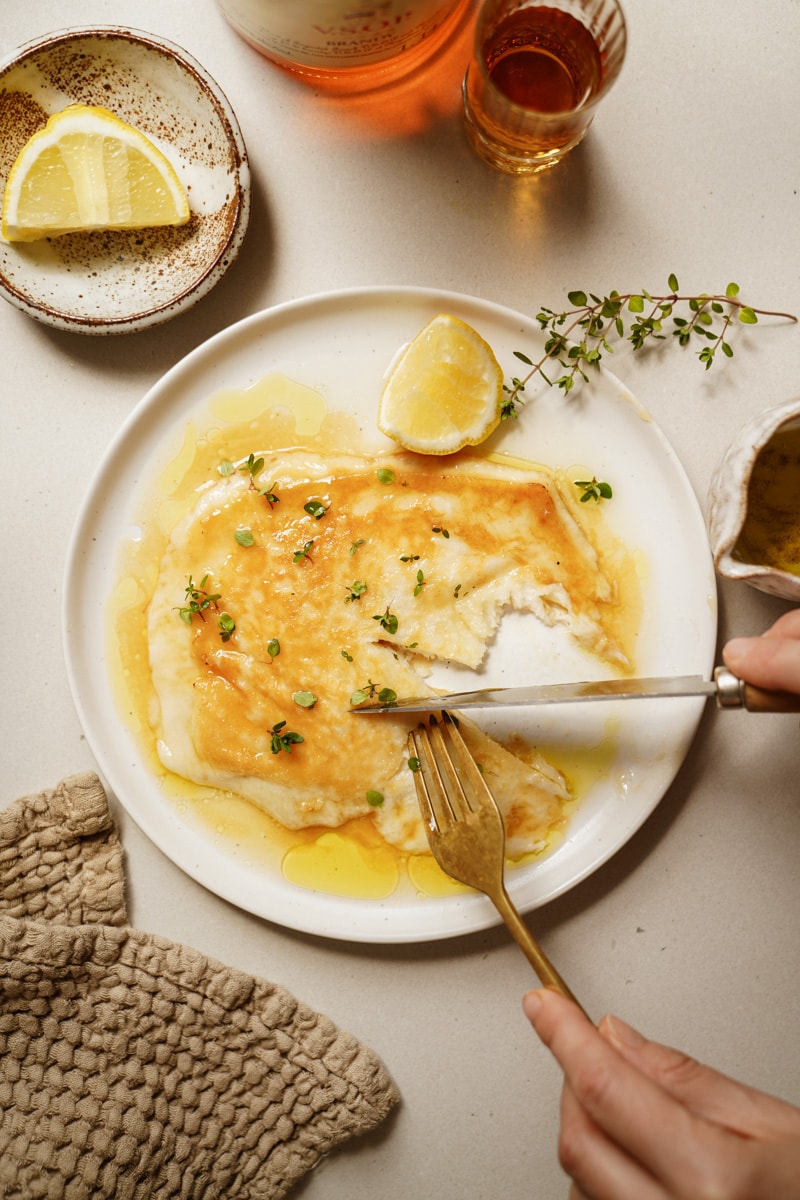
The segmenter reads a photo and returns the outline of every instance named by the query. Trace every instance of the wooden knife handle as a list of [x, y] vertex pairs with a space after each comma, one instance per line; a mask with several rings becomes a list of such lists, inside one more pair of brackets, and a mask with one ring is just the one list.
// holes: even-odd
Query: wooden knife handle
[[741, 680], [725, 667], [718, 667], [713, 674], [718, 687], [717, 702], [719, 708], [743, 708], [752, 713], [789, 713], [800, 712], [800, 694], [781, 691], [770, 691], [756, 687]]
[[788, 692], [763, 690], [745, 683], [743, 688], [744, 696], [744, 706], [750, 712], [780, 712], [789, 713], [800, 712], [800, 695]]

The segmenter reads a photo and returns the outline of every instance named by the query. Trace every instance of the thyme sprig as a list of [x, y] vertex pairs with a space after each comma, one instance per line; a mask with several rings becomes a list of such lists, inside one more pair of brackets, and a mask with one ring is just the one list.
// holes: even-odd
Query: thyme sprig
[[264, 458], [260, 456], [256, 457], [253, 453], [250, 453], [246, 461], [238, 468], [240, 472], [249, 475], [249, 486], [255, 490], [257, 490], [255, 482], [256, 475], [260, 472], [264, 465]]
[[181, 620], [190, 625], [194, 616], [198, 615], [204, 622], [206, 610], [218, 611], [218, 601], [222, 598], [220, 593], [210, 593], [206, 586], [210, 577], [206, 573], [199, 583], [195, 583], [190, 573], [185, 590], [186, 604], [178, 609]]
[[598, 502], [602, 499], [611, 499], [613, 495], [613, 491], [611, 485], [605, 481], [599, 481], [594, 477], [590, 480], [578, 480], [574, 481], [575, 486], [583, 490], [580, 498], [580, 502], [585, 503], [591, 500]]
[[[264, 465], [264, 457], [250, 453], [248, 457], [238, 468], [239, 472], [249, 475], [249, 487], [257, 491], [267, 502], [270, 508], [279, 502], [279, 498], [274, 489], [278, 484], [258, 486], [255, 480], [256, 475], [260, 473]], [[217, 465], [217, 472], [224, 478], [231, 477], [237, 470], [236, 466], [230, 459], [224, 459]]]
[[[762, 315], [797, 322], [794, 314], [749, 306], [739, 298], [739, 285], [729, 282], [724, 294], [681, 295], [677, 276], [673, 273], [668, 278], [666, 295], [653, 295], [646, 291], [621, 293], [613, 290], [603, 297], [579, 290], [568, 292], [568, 299], [573, 308], [558, 312], [542, 306], [535, 318], [547, 336], [543, 353], [537, 361], [521, 351], [514, 351], [514, 356], [531, 369], [503, 385], [502, 418], [515, 417], [524, 401], [523, 392], [532, 378], [538, 374], [548, 386], [556, 386], [568, 394], [580, 380], [586, 381], [588, 368], [598, 366], [604, 353], [614, 353], [610, 339], [615, 336], [629, 341], [636, 352], [652, 340], [663, 341], [671, 334], [682, 347], [698, 339], [704, 343], [696, 352], [707, 371], [720, 351], [727, 359], [734, 356], [729, 336], [736, 324], [755, 325]], [[545, 370], [549, 363], [563, 368], [560, 375]]]
[[220, 593], [210, 593], [206, 586], [209, 580], [209, 574], [205, 574], [199, 583], [195, 583], [190, 573], [185, 590], [185, 605], [178, 607], [179, 618], [188, 625], [192, 624], [194, 616], [198, 616], [205, 623], [207, 611], [217, 614], [217, 626], [222, 642], [228, 642], [237, 628], [235, 622], [228, 612], [219, 612]]
[[350, 697], [350, 706], [355, 707], [369, 700], [376, 699], [383, 704], [393, 704], [397, 699], [397, 694], [392, 688], [382, 687], [369, 679], [367, 683], [352, 693]]

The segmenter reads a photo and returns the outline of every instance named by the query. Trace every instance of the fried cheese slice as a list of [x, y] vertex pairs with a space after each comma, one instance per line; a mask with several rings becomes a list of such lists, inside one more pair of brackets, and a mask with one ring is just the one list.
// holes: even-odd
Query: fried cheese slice
[[[406, 733], [418, 718], [398, 713], [367, 719], [348, 712], [353, 692], [391, 689], [397, 696], [434, 694], [424, 676], [436, 659], [477, 668], [507, 608], [531, 612], [548, 625], [564, 625], [579, 644], [612, 662], [624, 660], [603, 617], [615, 602], [614, 585], [602, 572], [597, 555], [547, 475], [474, 458], [448, 463], [402, 454], [372, 458], [341, 454], [322, 457], [300, 450], [267, 455], [257, 478], [241, 469], [200, 491], [194, 509], [175, 527], [162, 559], [148, 617], [150, 668], [159, 707], [153, 718], [159, 756], [168, 769], [197, 783], [225, 788], [250, 799], [286, 827], [337, 826], [371, 811], [386, 841], [412, 852], [428, 848], [407, 760]], [[461, 726], [505, 814], [512, 857], [540, 848], [560, 822], [567, 791], [563, 777], [540, 756], [524, 762], [466, 720]], [[200, 612], [180, 615], [190, 580], [215, 600]], [[276, 734], [296, 733], [302, 740], [276, 750]], [[371, 810], [366, 791], [381, 793], [383, 802]]]

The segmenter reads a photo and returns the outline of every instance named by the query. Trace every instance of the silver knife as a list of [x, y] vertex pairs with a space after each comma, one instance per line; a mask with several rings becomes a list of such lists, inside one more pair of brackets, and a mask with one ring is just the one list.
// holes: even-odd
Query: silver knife
[[537, 705], [594, 700], [677, 697], [714, 697], [720, 709], [746, 709], [752, 712], [800, 712], [800, 696], [793, 693], [764, 691], [746, 683], [724, 667], [716, 667], [712, 680], [707, 680], [698, 675], [628, 679], [619, 678], [575, 683], [512, 687], [493, 687], [464, 692], [363, 703], [350, 709], [351, 713], [360, 714], [431, 712], [441, 710]]

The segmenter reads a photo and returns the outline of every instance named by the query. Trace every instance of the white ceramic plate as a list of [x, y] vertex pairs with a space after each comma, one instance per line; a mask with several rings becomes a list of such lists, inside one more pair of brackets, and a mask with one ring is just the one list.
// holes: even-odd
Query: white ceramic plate
[[[281, 925], [334, 938], [380, 942], [431, 940], [492, 925], [498, 919], [486, 898], [472, 894], [433, 899], [403, 892], [380, 902], [346, 899], [292, 886], [280, 873], [253, 866], [233, 844], [222, 842], [167, 800], [143, 762], [135, 740], [119, 718], [103, 655], [104, 609], [114, 584], [120, 544], [129, 536], [137, 489], [176, 453], [188, 418], [205, 415], [210, 397], [224, 389], [249, 387], [275, 370], [322, 392], [330, 410], [354, 412], [366, 431], [373, 428], [383, 372], [397, 349], [437, 312], [448, 311], [468, 321], [489, 341], [508, 376], [519, 371], [514, 349], [534, 355], [543, 338], [535, 321], [499, 306], [453, 293], [403, 288], [375, 288], [339, 292], [291, 302], [243, 320], [199, 347], [168, 373], [139, 404], [110, 447], [82, 505], [68, 556], [63, 623], [68, 675], [82, 725], [106, 781], [134, 819], [171, 860], [206, 887], [235, 904]], [[568, 397], [556, 388], [535, 390], [518, 420], [503, 422], [490, 448], [555, 466], [583, 465], [615, 488], [606, 508], [608, 523], [641, 557], [644, 580], [644, 614], [635, 666], [642, 675], [710, 674], [716, 631], [716, 584], [702, 515], [683, 468], [655, 424], [616, 378], [600, 372]], [[597, 868], [630, 838], [660, 801], [683, 760], [702, 712], [702, 701], [671, 699], [508, 710], [481, 723], [500, 734], [517, 730], [537, 745], [595, 746], [614, 728], [615, 759], [578, 807], [564, 842], [547, 858], [509, 873], [509, 890], [521, 910], [529, 910], [566, 891]], [[604, 670], [532, 618], [506, 617], [479, 682], [484, 685], [599, 677]], [[455, 687], [473, 686], [472, 672], [436, 675], [434, 682]], [[390, 444], [376, 432], [376, 449]]]
[[37, 320], [60, 329], [87, 334], [126, 333], [156, 325], [188, 309], [211, 290], [236, 258], [249, 223], [250, 181], [246, 149], [235, 114], [218, 84], [190, 54], [165, 39], [134, 29], [113, 26], [65, 30], [46, 35], [22, 47], [0, 63], [0, 193], [20, 149], [49, 116], [74, 103], [104, 106], [145, 134], [167, 155], [188, 193], [191, 215], [188, 225], [177, 228], [80, 233], [28, 243], [0, 244], [0, 295]]

